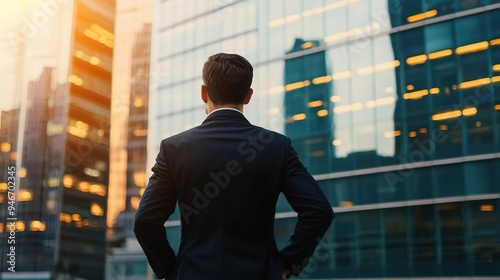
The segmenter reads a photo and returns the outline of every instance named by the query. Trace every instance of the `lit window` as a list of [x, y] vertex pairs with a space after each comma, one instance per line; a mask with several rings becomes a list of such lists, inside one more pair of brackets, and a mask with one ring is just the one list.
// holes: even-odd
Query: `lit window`
[[460, 117], [462, 113], [460, 110], [451, 110], [453, 111], [448, 111], [440, 113], [435, 114], [432, 116], [432, 120], [435, 121], [440, 121], [449, 119], [456, 118]]
[[440, 89], [438, 88], [431, 88], [430, 91], [431, 94], [438, 94], [440, 91]]
[[104, 215], [104, 211], [102, 207], [98, 204], [96, 203], [92, 203], [91, 206], [90, 211], [92, 215], [97, 216], [102, 216]]
[[311, 42], [306, 42], [301, 45], [301, 46], [303, 49], [307, 49], [312, 47], [315, 45]]
[[71, 217], [72, 220], [76, 222], [79, 221], [81, 221], [81, 215], [77, 214], [72, 214]]
[[139, 205], [140, 199], [139, 197], [134, 197], [136, 196], [130, 198], [131, 207], [135, 210], [137, 210]]
[[363, 109], [364, 107], [363, 103], [353, 103], [355, 104], [346, 105], [335, 107], [333, 111], [334, 111], [335, 114], [340, 114], [348, 112], [353, 112], [358, 111]]
[[82, 79], [76, 75], [75, 74], [68, 76], [68, 82], [69, 82], [78, 86], [82, 86], [83, 84], [83, 79]]
[[494, 206], [490, 204], [484, 204], [480, 206], [480, 211], [485, 212], [490, 212], [494, 210]]
[[146, 185], [146, 175], [145, 171], [135, 171], [133, 174], [134, 184], [139, 187], [145, 187]]
[[393, 131], [385, 132], [384, 135], [385, 138], [390, 138], [397, 137], [401, 135], [401, 131], [397, 130], [395, 131]]
[[459, 87], [462, 89], [467, 89], [482, 86], [487, 85], [491, 83], [491, 79], [489, 78], [481, 78], [479, 79], [467, 81], [460, 83]]
[[32, 191], [24, 189], [20, 190], [19, 189], [18, 200], [21, 201], [31, 201], [33, 199], [33, 195]]
[[135, 98], [133, 102], [134, 107], [139, 108], [143, 107], [144, 105], [144, 100], [141, 98]]
[[416, 14], [408, 17], [407, 20], [410, 24], [411, 23], [434, 17], [438, 14], [437, 10], [434, 9], [434, 10], [427, 11], [423, 13]]
[[100, 176], [100, 172], [98, 170], [91, 168], [88, 167], [84, 168], [84, 173], [89, 176], [94, 177], [98, 177]]
[[421, 90], [413, 92], [405, 93], [403, 96], [404, 99], [416, 100], [420, 99], [424, 96], [428, 95], [429, 91], [425, 89], [426, 90]]
[[25, 229], [25, 223], [22, 221], [17, 221], [15, 224], [16, 231], [21, 232], [23, 232]]
[[285, 89], [285, 87], [283, 86], [275, 86], [277, 87], [272, 87], [268, 89], [268, 92], [271, 94], [275, 94], [283, 92]]
[[72, 176], [68, 175], [64, 175], [63, 180], [63, 185], [68, 188], [71, 188], [73, 185], [74, 181]]
[[67, 128], [67, 132], [74, 136], [81, 138], [86, 138], [88, 133], [89, 127], [90, 126], [86, 123], [81, 121], [76, 121], [72, 120], [71, 119], [70, 124]]
[[432, 60], [435, 59], [437, 59], [452, 55], [453, 53], [451, 49], [447, 49], [445, 50], [439, 51], [431, 53], [429, 53], [428, 58]]
[[338, 146], [342, 144], [342, 141], [340, 139], [336, 139], [332, 141], [332, 145], [334, 146]]
[[480, 51], [488, 49], [489, 45], [487, 41], [483, 41], [481, 42], [475, 43], [458, 47], [455, 52], [460, 55], [466, 54], [468, 53]]
[[309, 86], [310, 84], [311, 83], [307, 80], [299, 82], [297, 82], [288, 84], [285, 86], [285, 90], [287, 91], [291, 91], [305, 87]]
[[113, 47], [114, 38], [114, 34], [98, 25], [94, 24], [84, 31], [84, 35], [107, 46], [111, 48]]
[[90, 188], [90, 183], [84, 181], [79, 183], [77, 188], [78, 188], [79, 191], [84, 192], [89, 192]]
[[332, 76], [326, 75], [328, 76], [325, 76], [317, 77], [312, 80], [313, 82], [313, 84], [321, 84], [330, 82], [333, 79]]
[[72, 219], [71, 215], [66, 213], [61, 213], [60, 216], [60, 221], [67, 223], [71, 223]]
[[323, 102], [320, 100], [314, 100], [316, 101], [312, 101], [308, 103], [308, 107], [315, 108], [313, 107], [318, 107], [323, 105]]
[[0, 151], [6, 153], [11, 151], [11, 144], [7, 142], [4, 142], [0, 144]]
[[33, 231], [45, 231], [46, 227], [44, 223], [40, 221], [35, 220], [30, 223], [30, 230]]
[[19, 172], [19, 177], [21, 178], [25, 178], [27, 174], [27, 169], [24, 167], [22, 167]]
[[370, 66], [366, 67], [360, 68], [355, 72], [359, 75], [365, 75], [373, 73], [375, 69], [373, 66]]
[[97, 57], [94, 56], [89, 59], [89, 63], [93, 65], [99, 65], [100, 61], [101, 60]]
[[420, 55], [419, 55], [407, 58], [406, 62], [407, 62], [408, 65], [416, 65], [425, 63], [427, 59], [427, 55], [423, 54], [422, 54]]
[[467, 116], [472, 116], [476, 115], [477, 112], [477, 108], [473, 107], [468, 107], [470, 108], [466, 108], [462, 110], [462, 115], [469, 117]]
[[390, 61], [382, 63], [375, 65], [375, 69], [376, 71], [380, 71], [389, 69], [393, 69], [400, 66], [400, 64], [399, 60], [393, 60], [395, 61]]
[[295, 121], [300, 121], [306, 119], [306, 114], [302, 113], [298, 114], [297, 114], [293, 116], [292, 115], [292, 120]]
[[350, 71], [342, 71], [344, 72], [339, 72], [332, 75], [332, 79], [334, 80], [338, 80], [350, 78], [352, 75]]
[[320, 110], [317, 112], [317, 114], [319, 117], [324, 117], [328, 115], [328, 110], [324, 109]]
[[106, 193], [105, 187], [103, 185], [99, 184], [94, 184], [90, 185], [90, 190], [89, 188], [90, 193], [99, 195], [100, 196], [104, 196]]

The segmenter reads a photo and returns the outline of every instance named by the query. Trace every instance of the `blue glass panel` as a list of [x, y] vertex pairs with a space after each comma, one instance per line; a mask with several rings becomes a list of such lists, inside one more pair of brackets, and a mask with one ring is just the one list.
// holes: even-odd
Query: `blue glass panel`
[[434, 190], [436, 197], [456, 196], [460, 196], [465, 194], [464, 177], [464, 167], [461, 163], [452, 165], [441, 166], [437, 168], [432, 169], [432, 176], [434, 183]]
[[388, 277], [406, 277], [410, 275], [410, 263], [408, 258], [409, 254], [408, 249], [409, 242], [407, 237], [408, 229], [408, 222], [411, 218], [408, 214], [408, 209], [406, 208], [383, 209], [385, 247], [385, 270]]
[[474, 201], [469, 204], [470, 209], [471, 229], [470, 227], [471, 237], [470, 245], [474, 267], [473, 275], [498, 275], [498, 265], [500, 261], [500, 200], [496, 199], [494, 200]]

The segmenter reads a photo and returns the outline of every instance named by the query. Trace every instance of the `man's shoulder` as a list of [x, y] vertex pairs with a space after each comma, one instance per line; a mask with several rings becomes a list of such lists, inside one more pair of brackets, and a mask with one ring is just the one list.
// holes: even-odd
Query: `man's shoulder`
[[194, 135], [199, 128], [201, 126], [199, 125], [196, 126], [178, 133], [167, 137], [162, 140], [162, 143], [174, 143], [179, 141], [183, 141], [184, 139], [188, 139], [192, 137], [193, 133]]
[[[290, 141], [289, 137], [281, 133], [259, 126], [248, 123], [248, 126], [251, 127], [253, 132], [248, 136], [254, 136], [265, 139], [271, 142], [271, 140], [280, 142], [284, 144]], [[165, 138], [162, 141], [162, 143], [169, 143], [173, 144], [181, 142], [188, 142], [197, 139], [197, 135], [201, 135], [203, 130], [203, 124], [201, 124], [181, 132]]]
[[259, 126], [255, 125], [251, 125], [254, 127], [258, 130], [262, 132], [263, 133], [271, 134], [276, 137], [280, 139], [287, 139], [289, 138], [285, 135], [276, 131]]
[[259, 126], [255, 125], [251, 125], [255, 130], [255, 132], [251, 135], [257, 137], [262, 140], [269, 142], [274, 142], [277, 144], [282, 145], [286, 145], [290, 143], [290, 141], [289, 137], [281, 133]]

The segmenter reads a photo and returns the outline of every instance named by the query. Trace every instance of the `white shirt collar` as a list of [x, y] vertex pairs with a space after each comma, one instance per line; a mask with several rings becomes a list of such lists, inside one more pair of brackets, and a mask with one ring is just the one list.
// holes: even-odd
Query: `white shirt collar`
[[242, 114], [243, 113], [239, 110], [234, 108], [228, 107], [223, 107], [215, 109], [207, 115], [207, 117], [211, 115], [212, 113], [223, 110], [232, 110], [238, 112]]

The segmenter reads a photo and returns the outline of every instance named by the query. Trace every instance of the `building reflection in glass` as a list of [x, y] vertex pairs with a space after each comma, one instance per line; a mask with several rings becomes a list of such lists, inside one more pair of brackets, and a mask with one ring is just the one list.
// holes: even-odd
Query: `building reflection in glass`
[[[315, 174], [327, 173], [331, 168], [331, 159], [335, 157], [332, 142], [335, 138], [333, 134], [332, 108], [330, 99], [332, 95], [332, 78], [327, 68], [327, 59], [325, 50], [285, 60], [285, 91], [284, 110], [286, 122], [285, 127], [285, 133], [293, 142], [300, 158], [304, 160], [310, 171]], [[292, 48], [287, 54], [292, 54], [307, 49], [320, 46], [321, 41], [307, 41], [300, 39], [296, 39]]]

